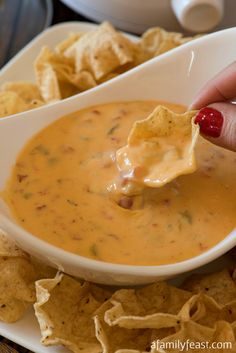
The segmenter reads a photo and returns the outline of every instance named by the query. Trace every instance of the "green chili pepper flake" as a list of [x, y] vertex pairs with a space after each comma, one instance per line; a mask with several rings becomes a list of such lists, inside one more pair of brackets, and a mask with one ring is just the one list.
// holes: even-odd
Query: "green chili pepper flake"
[[91, 254], [96, 257], [98, 256], [98, 249], [96, 244], [92, 244], [89, 249]]
[[67, 201], [70, 205], [74, 206], [78, 206], [78, 205], [75, 201], [68, 199], [67, 200]]
[[28, 192], [29, 193], [26, 192], [24, 193], [23, 194], [23, 198], [27, 200], [31, 198], [33, 194]]
[[110, 129], [107, 133], [107, 135], [112, 135], [117, 128], [119, 128], [120, 124], [117, 124], [112, 127]]
[[31, 154], [35, 154], [38, 153], [42, 155], [45, 155], [46, 156], [50, 154], [49, 150], [43, 145], [41, 144], [37, 146], [31, 151]]
[[85, 141], [87, 141], [91, 140], [89, 137], [85, 136], [80, 136], [80, 138], [79, 136], [80, 140]]
[[58, 161], [59, 163], [59, 158], [57, 157], [52, 157], [48, 159], [48, 164], [51, 166], [55, 165]]
[[193, 221], [191, 213], [187, 210], [184, 211], [179, 213], [181, 214], [180, 215], [190, 224], [192, 224]]

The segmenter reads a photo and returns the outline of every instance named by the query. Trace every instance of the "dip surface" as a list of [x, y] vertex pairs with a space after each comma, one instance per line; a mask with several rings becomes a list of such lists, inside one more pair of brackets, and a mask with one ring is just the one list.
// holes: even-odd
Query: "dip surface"
[[[158, 189], [148, 188], [144, 190], [137, 207], [132, 207], [132, 202], [126, 199], [115, 201], [108, 189], [118, 174], [115, 159], [116, 150], [126, 144], [128, 135], [134, 121], [146, 118], [159, 102], [140, 101], [108, 104], [89, 108], [60, 119], [46, 128], [30, 140], [19, 156], [13, 170], [4, 194], [5, 199], [19, 223], [27, 230], [39, 238], [71, 252], [87, 257], [108, 262], [137, 265], [158, 265], [178, 262], [197, 255], [207, 250], [225, 237], [235, 227], [236, 205], [236, 154], [217, 147], [200, 138], [196, 150], [198, 170], [193, 174], [179, 177], [172, 182]], [[184, 112], [184, 107], [163, 103], [169, 108], [178, 112]]]

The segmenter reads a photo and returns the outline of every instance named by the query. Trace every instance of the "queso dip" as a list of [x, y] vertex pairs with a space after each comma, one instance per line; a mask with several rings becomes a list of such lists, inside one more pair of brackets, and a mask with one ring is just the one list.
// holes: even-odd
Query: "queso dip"
[[[217, 147], [200, 138], [197, 145], [196, 154], [198, 168], [195, 173], [179, 177], [161, 188], [146, 188], [137, 198], [121, 194], [115, 197], [109, 187], [117, 177], [118, 173], [115, 158], [117, 149], [125, 145], [130, 129], [135, 121], [146, 118], [159, 102], [140, 101], [108, 104], [89, 108], [59, 119], [32, 138], [20, 154], [14, 167], [4, 195], [16, 218], [24, 228], [36, 236], [52, 244], [79, 255], [113, 263], [140, 265], [158, 265], [178, 262], [202, 253], [220, 241], [235, 227], [236, 205], [236, 154]], [[184, 111], [183, 107], [164, 103], [168, 108], [180, 112]]]

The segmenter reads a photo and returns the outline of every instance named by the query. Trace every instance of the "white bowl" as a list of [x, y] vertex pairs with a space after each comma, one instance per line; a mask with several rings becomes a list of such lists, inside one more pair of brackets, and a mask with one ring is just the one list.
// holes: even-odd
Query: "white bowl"
[[[0, 190], [3, 188], [10, 174], [12, 166], [19, 152], [29, 138], [44, 127], [64, 115], [92, 105], [115, 101], [140, 100], [153, 100], [158, 99], [188, 105], [199, 88], [209, 79], [225, 66], [235, 60], [236, 54], [236, 46], [232, 45], [236, 36], [236, 27], [206, 36], [175, 49], [140, 66], [118, 77], [95, 88], [52, 105], [43, 107], [29, 112], [25, 112], [14, 116], [0, 119]], [[235, 230], [213, 248], [200, 255], [182, 262], [168, 265], [156, 266], [135, 266], [114, 264], [97, 261], [67, 252], [43, 241], [29, 233], [16, 223], [2, 200], [0, 206], [0, 225], [23, 249], [49, 263], [68, 273], [94, 282], [115, 285], [129, 285], [149, 283], [189, 271], [205, 264], [215, 259], [233, 247], [236, 243], [236, 234]]]

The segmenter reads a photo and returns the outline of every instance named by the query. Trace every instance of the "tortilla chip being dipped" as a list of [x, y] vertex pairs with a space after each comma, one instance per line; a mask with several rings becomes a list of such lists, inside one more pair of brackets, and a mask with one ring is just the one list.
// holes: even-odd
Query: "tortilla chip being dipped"
[[191, 173], [195, 171], [196, 167], [194, 151], [199, 133], [199, 127], [193, 122], [193, 118], [196, 114], [196, 111], [190, 111], [183, 114], [178, 114], [171, 111], [163, 106], [158, 106], [147, 119], [135, 122], [131, 131], [128, 137], [128, 141], [127, 145], [117, 151], [116, 156], [117, 164], [122, 176], [135, 183], [152, 187], [160, 187], [169, 182], [180, 175]]

